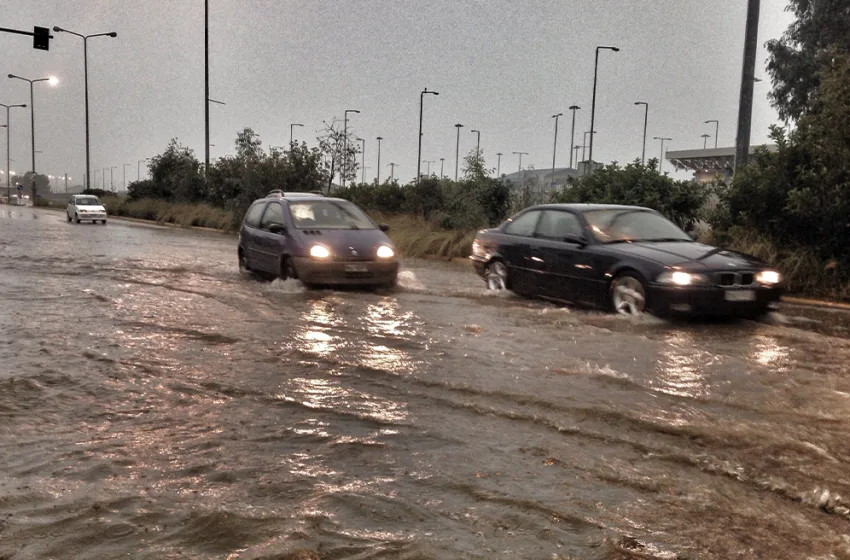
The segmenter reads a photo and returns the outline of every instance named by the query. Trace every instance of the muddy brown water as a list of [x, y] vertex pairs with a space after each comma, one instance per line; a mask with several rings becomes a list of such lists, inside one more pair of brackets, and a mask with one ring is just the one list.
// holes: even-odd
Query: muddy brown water
[[238, 275], [234, 237], [112, 221], [109, 225], [71, 225], [57, 212], [0, 206], [0, 558], [349, 558], [691, 558], [850, 558], [850, 345], [847, 314], [788, 305], [762, 322], [672, 323], [647, 317], [637, 320], [489, 294], [468, 267], [435, 262], [406, 262], [397, 292], [306, 291], [296, 282], [264, 282]]

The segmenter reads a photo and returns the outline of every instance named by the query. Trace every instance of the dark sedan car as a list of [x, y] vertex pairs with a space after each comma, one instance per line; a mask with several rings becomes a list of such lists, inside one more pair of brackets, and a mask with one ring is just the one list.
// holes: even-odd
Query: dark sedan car
[[658, 315], [676, 313], [757, 317], [776, 307], [782, 291], [782, 275], [754, 257], [696, 242], [676, 225], [651, 209], [628, 206], [576, 204], [553, 204], [528, 208], [495, 229], [480, 230], [473, 244], [471, 258], [478, 274], [483, 277], [491, 289], [509, 289], [521, 295], [605, 306], [622, 314], [638, 314], [646, 310]]
[[348, 201], [315, 194], [272, 191], [267, 197], [254, 202], [246, 214], [240, 232], [238, 247], [239, 270], [251, 271], [264, 276], [299, 279], [306, 285], [370, 285], [391, 287], [396, 284], [399, 265], [393, 245], [385, 233], [387, 226], [375, 224], [359, 207]]

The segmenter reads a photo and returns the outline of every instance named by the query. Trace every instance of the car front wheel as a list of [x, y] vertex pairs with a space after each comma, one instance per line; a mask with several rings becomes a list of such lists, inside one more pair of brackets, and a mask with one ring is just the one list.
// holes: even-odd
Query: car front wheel
[[75, 213], [75, 221], [78, 225], [79, 224], [81, 223], [81, 219], [80, 219], [78, 214]]
[[499, 291], [508, 290], [508, 270], [504, 262], [496, 260], [498, 261], [492, 261], [487, 267], [485, 273], [485, 280], [489, 290]]
[[66, 212], [66, 214], [67, 222], [70, 223], [72, 222], [72, 219], [69, 213]]
[[619, 314], [636, 316], [642, 314], [646, 308], [646, 289], [644, 283], [635, 273], [629, 272], [624, 272], [616, 277], [611, 285], [610, 293], [612, 308]]

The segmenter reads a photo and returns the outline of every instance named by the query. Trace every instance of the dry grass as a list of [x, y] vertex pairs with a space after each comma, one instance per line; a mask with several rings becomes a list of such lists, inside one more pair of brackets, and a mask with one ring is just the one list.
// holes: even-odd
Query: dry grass
[[383, 216], [372, 214], [373, 219], [379, 222], [387, 223], [390, 227], [388, 234], [401, 254], [408, 257], [420, 257], [429, 256], [443, 258], [450, 258], [467, 257], [470, 253], [476, 231], [454, 230], [444, 230], [420, 217], [405, 215]]
[[146, 199], [134, 201], [112, 197], [105, 197], [102, 201], [110, 215], [128, 217], [152, 221], [162, 224], [172, 224], [182, 227], [203, 227], [215, 229], [227, 232], [234, 230], [234, 222], [232, 212], [204, 204], [193, 204], [171, 203], [164, 201]]
[[[850, 302], [850, 271], [842, 270], [836, 261], [824, 262], [817, 258], [813, 252], [804, 248], [781, 248], [767, 238], [754, 232], [736, 230], [733, 234], [730, 242], [724, 245], [728, 248], [755, 256], [777, 268], [786, 279], [789, 291], [798, 294]], [[704, 240], [708, 243], [713, 243], [709, 233]]]

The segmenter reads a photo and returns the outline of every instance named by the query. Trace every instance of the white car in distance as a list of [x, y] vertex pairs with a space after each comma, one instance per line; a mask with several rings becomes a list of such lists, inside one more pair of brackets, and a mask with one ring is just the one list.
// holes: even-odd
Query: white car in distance
[[68, 223], [74, 221], [79, 224], [82, 220], [91, 220], [93, 224], [100, 220], [105, 225], [107, 221], [107, 213], [105, 208], [96, 196], [90, 195], [72, 195], [66, 210], [67, 219]]

